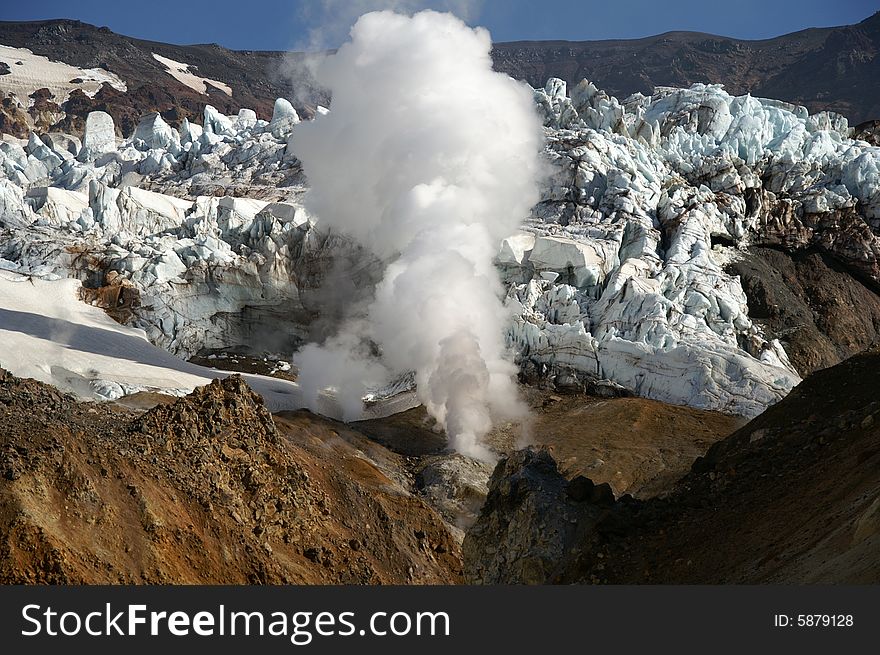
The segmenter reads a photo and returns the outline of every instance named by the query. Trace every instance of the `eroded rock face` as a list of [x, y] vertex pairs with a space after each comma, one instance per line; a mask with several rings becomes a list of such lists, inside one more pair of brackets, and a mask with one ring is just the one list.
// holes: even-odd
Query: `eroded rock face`
[[488, 496], [477, 520], [466, 534], [462, 547], [465, 575], [470, 584], [550, 584], [562, 574], [570, 548], [575, 544], [584, 550], [589, 549], [590, 533], [607, 512], [608, 494], [612, 504], [614, 498], [607, 483], [600, 488], [608, 493], [596, 492], [596, 488], [585, 489], [581, 478], [572, 486], [559, 472], [555, 461], [548, 451], [529, 448], [514, 453], [500, 461], [490, 479]]
[[353, 584], [454, 583], [460, 580], [459, 545], [437, 514], [384, 472], [362, 452], [340, 439], [334, 426], [314, 417], [307, 423], [287, 421], [277, 427], [262, 401], [238, 375], [208, 384], [189, 395], [140, 414], [109, 404], [82, 403], [44, 384], [17, 378], [0, 369], [0, 577], [2, 583], [214, 583], [344, 583]]
[[880, 299], [873, 290], [852, 276], [842, 264], [814, 249], [792, 254], [768, 248], [752, 248], [738, 260], [731, 262], [728, 269], [739, 276], [748, 298], [749, 316], [765, 329], [766, 336], [778, 338], [783, 344], [792, 364], [802, 376], [838, 363], [876, 343], [880, 326]]
[[17, 138], [27, 138], [32, 124], [32, 119], [26, 110], [26, 107], [14, 96], [10, 94], [0, 98], [0, 132], [6, 135], [11, 135]]

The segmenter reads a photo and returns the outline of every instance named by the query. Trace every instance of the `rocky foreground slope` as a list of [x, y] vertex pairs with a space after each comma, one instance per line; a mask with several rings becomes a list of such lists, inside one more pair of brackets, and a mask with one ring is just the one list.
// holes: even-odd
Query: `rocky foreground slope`
[[486, 504], [463, 544], [466, 579], [473, 583], [877, 583], [880, 578], [880, 411], [880, 351], [869, 351], [811, 375], [781, 402], [712, 447], [668, 493], [645, 501], [626, 495], [616, 498], [609, 487], [583, 476], [563, 477], [549, 451], [533, 449], [518, 451], [502, 461], [492, 475]]
[[[329, 583], [370, 584], [453, 583], [461, 581], [460, 542], [485, 501], [492, 466], [449, 451], [446, 438], [432, 429], [423, 410], [347, 425], [305, 412], [283, 412], [270, 416], [259, 398], [238, 377], [214, 382], [181, 399], [141, 392], [124, 398], [122, 403], [83, 403], [49, 386], [1, 372], [0, 383], [0, 581], [6, 583]], [[736, 428], [732, 417], [633, 398], [592, 398], [524, 388], [529, 399], [533, 439], [558, 455], [568, 475], [584, 474], [609, 483], [616, 493], [630, 492], [646, 499], [667, 489], [707, 447]], [[491, 434], [492, 448], [500, 454], [513, 452], [519, 445], [519, 427], [506, 425]]]
[[516, 451], [501, 428], [492, 435], [492, 445], [505, 454], [488, 481], [488, 466], [445, 451], [445, 442], [417, 416], [403, 415], [347, 426], [301, 411], [271, 416], [239, 377], [214, 382], [186, 398], [130, 397], [127, 405], [159, 405], [145, 412], [110, 403], [82, 403], [48, 386], [2, 373], [0, 384], [0, 581], [7, 583], [497, 583], [577, 583], [876, 582], [880, 577], [877, 460], [880, 455], [879, 352], [871, 351], [808, 377], [789, 397], [725, 439], [725, 417], [638, 399], [605, 399], [537, 394], [533, 406], [535, 447]]
[[452, 583], [460, 581], [459, 545], [437, 513], [374, 462], [358, 446], [364, 439], [341, 427], [296, 416], [275, 422], [260, 400], [240, 378], [233, 377], [199, 388], [194, 394], [143, 413], [108, 404], [81, 403], [49, 386], [0, 373], [0, 583], [340, 583], [357, 584]]

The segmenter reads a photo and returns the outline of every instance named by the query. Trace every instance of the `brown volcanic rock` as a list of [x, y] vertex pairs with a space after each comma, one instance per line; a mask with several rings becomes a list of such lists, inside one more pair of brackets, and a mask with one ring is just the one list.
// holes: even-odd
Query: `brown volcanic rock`
[[766, 338], [780, 338], [792, 363], [801, 375], [805, 376], [819, 369], [834, 365], [876, 343], [880, 332], [880, 297], [853, 276], [837, 262], [815, 249], [797, 251], [791, 254], [768, 248], [753, 248], [728, 267], [729, 272], [740, 276], [748, 301], [750, 317], [764, 328]]
[[863, 140], [875, 146], [880, 146], [880, 120], [870, 120], [855, 126], [853, 133], [852, 138]]
[[711, 447], [667, 495], [641, 502], [626, 496], [602, 505], [583, 480], [566, 481], [549, 454], [523, 450], [500, 462], [490, 482], [488, 501], [463, 543], [466, 579], [476, 582], [645, 583], [723, 584], [728, 583], [874, 583], [880, 581], [880, 382], [880, 351], [872, 350], [811, 375], [787, 397], [735, 433]]
[[135, 285], [116, 271], [110, 271], [103, 275], [103, 285], [93, 288], [84, 286], [79, 289], [79, 296], [82, 301], [105, 310], [108, 315], [121, 324], [126, 324], [133, 317], [133, 310], [140, 306], [140, 293]]
[[199, 389], [190, 396], [140, 414], [109, 404], [80, 403], [37, 381], [16, 379], [0, 371], [0, 580], [4, 583], [449, 583], [459, 580], [459, 548], [438, 515], [387, 476], [322, 419], [286, 421], [278, 428], [260, 400], [237, 375]]
[[[557, 461], [561, 472], [568, 478], [585, 475], [597, 483], [608, 483], [616, 494], [630, 494], [643, 499], [666, 492], [690, 467], [692, 461], [714, 443], [730, 434], [745, 423], [745, 419], [720, 413], [673, 405], [642, 398], [600, 398], [578, 393], [552, 393], [524, 387], [523, 392], [530, 409], [526, 432], [530, 444], [548, 450]], [[488, 437], [489, 443], [502, 453], [515, 450], [518, 431], [499, 426]]]
[[164, 442], [166, 450], [180, 449], [190, 451], [204, 445], [205, 438], [218, 434], [218, 439], [210, 439], [208, 443], [218, 460], [225, 446], [248, 450], [262, 447], [264, 442], [275, 443], [278, 439], [278, 433], [270, 413], [265, 407], [260, 396], [253, 392], [239, 375], [235, 375], [195, 389], [192, 393], [172, 404], [155, 407], [133, 422], [131, 428], [133, 432], [141, 432], [154, 438], [161, 447]]
[[9, 134], [17, 138], [27, 138], [30, 132], [32, 120], [25, 110], [25, 107], [15, 98], [10, 95], [8, 95], [0, 99], [0, 133], [5, 134]]
[[[564, 477], [586, 476], [617, 494], [629, 494], [643, 499], [666, 492], [690, 467], [694, 459], [705, 452], [709, 446], [728, 435], [746, 422], [738, 417], [640, 398], [602, 398], [578, 392], [557, 392], [526, 385], [520, 387], [520, 393], [529, 410], [526, 420], [500, 423], [486, 436], [486, 443], [496, 454], [509, 455], [526, 442], [551, 453]], [[493, 468], [481, 462], [445, 452], [448, 440], [421, 406], [386, 418], [355, 422], [349, 427], [406, 459], [412, 466], [415, 489], [456, 528], [467, 528], [473, 523], [486, 495], [486, 485]]]
[[52, 126], [65, 118], [65, 111], [54, 100], [54, 96], [47, 88], [43, 88], [36, 91], [29, 96], [33, 102], [28, 111], [32, 118], [34, 124], [34, 128], [39, 132], [48, 132]]

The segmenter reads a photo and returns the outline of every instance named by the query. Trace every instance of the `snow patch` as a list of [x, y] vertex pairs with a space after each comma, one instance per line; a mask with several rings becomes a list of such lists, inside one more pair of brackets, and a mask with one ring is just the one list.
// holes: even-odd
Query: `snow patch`
[[[87, 400], [112, 400], [141, 390], [180, 396], [230, 373], [190, 364], [149, 343], [143, 330], [117, 324], [102, 310], [78, 301], [79, 281], [71, 279], [45, 280], [0, 270], [0, 343], [4, 344], [0, 357], [0, 365], [17, 376], [36, 379]], [[250, 374], [242, 374], [250, 386], [261, 395], [270, 411], [293, 410], [303, 406], [300, 389], [296, 383], [288, 380]], [[415, 406], [411, 399], [398, 397], [388, 404], [365, 407], [363, 415], [355, 418], [375, 418]], [[328, 416], [340, 416], [334, 398], [324, 395], [320, 410]]]
[[169, 74], [183, 84], [202, 94], [207, 95], [207, 83], [219, 89], [231, 97], [233, 93], [230, 86], [220, 81], [196, 75], [191, 72], [193, 66], [164, 57], [155, 53], [151, 53], [154, 58], [165, 66]]

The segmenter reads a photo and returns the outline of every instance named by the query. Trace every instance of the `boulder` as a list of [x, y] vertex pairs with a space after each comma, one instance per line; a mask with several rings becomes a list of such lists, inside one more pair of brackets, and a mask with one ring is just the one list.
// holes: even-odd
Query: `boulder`
[[559, 471], [556, 462], [548, 450], [530, 447], [515, 452], [499, 461], [489, 481], [487, 498], [476, 521], [466, 533], [462, 546], [465, 576], [470, 584], [546, 584], [556, 581], [568, 563], [569, 552], [575, 545], [582, 553], [588, 551], [595, 540], [595, 526], [606, 517], [608, 509], [589, 502], [583, 502], [595, 489], [587, 491], [585, 481], [569, 483]]

